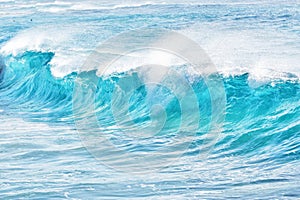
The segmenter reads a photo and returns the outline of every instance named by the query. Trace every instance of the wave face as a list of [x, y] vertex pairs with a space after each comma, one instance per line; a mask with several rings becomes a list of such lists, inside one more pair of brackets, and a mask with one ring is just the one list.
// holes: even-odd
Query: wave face
[[[196, 2], [184, 3], [155, 2], [115, 5], [108, 2], [100, 5], [88, 1], [71, 3], [67, 1], [20, 3], [18, 9], [14, 8], [15, 2], [4, 1], [6, 11], [1, 10], [0, 25], [10, 20], [12, 24], [0, 27], [4, 34], [0, 37], [1, 46], [0, 69], [0, 168], [0, 197], [6, 199], [41, 199], [45, 198], [90, 199], [229, 199], [233, 198], [252, 199], [300, 199], [300, 95], [299, 66], [297, 62], [299, 58], [299, 5], [280, 4], [271, 6], [269, 2], [216, 2], [208, 4]], [[187, 70], [184, 65], [174, 66], [174, 70], [180, 68], [183, 80], [189, 84], [196, 98], [188, 100], [185, 111], [189, 115], [183, 115], [182, 104], [174, 91], [160, 85], [143, 85], [145, 72], [134, 65], [100, 77], [95, 71], [81, 72], [80, 66], [91, 51], [100, 42], [120, 32], [138, 27], [145, 23], [149, 26], [167, 27], [187, 35], [201, 44], [220, 70], [209, 76], [210, 80], [222, 80], [226, 96], [225, 115], [222, 129], [207, 154], [203, 157], [203, 146], [209, 141], [214, 103], [204, 77]], [[84, 147], [84, 136], [76, 131], [76, 121], [90, 118], [94, 113], [96, 117], [98, 128], [109, 142], [123, 151], [143, 155], [154, 154], [164, 148], [172, 150], [168, 156], [176, 156], [176, 161], [169, 163], [159, 172], [134, 175], [117, 171], [101, 161], [111, 162], [115, 165], [136, 166], [118, 154], [105, 154], [109, 149], [105, 146], [98, 146], [100, 154], [90, 153]], [[77, 99], [85, 106], [88, 97], [93, 98], [94, 112], [84, 107], [74, 115], [74, 92], [79, 83], [82, 88], [89, 79], [97, 79], [93, 95], [87, 88]], [[142, 86], [134, 88], [129, 99], [124, 99], [124, 93], [114, 91], [129, 90], [137, 83]], [[171, 79], [169, 83], [183, 88], [178, 79]], [[137, 166], [146, 167], [150, 163], [147, 158]], [[13, 16], [4, 16], [9, 9], [15, 9]], [[197, 130], [192, 132], [189, 125], [197, 123]], [[159, 156], [159, 163], [164, 163], [167, 159]], [[227, 38], [225, 42], [218, 39], [223, 34]], [[264, 37], [270, 37], [261, 48]], [[199, 26], [204, 34], [199, 36]], [[84, 73], [79, 82], [77, 77]], [[93, 130], [93, 123], [88, 129]], [[274, 29], [279, 30], [275, 36]], [[260, 26], [257, 31], [254, 25]], [[55, 24], [62, 25], [58, 29]], [[175, 140], [177, 146], [172, 146]]]
[[[129, 187], [125, 196], [142, 195], [150, 190], [149, 197], [154, 195], [174, 195], [170, 187], [175, 187], [176, 193], [186, 196], [187, 187], [195, 187], [195, 191], [189, 192], [195, 193], [212, 189], [229, 191], [224, 196], [234, 194], [233, 188], [240, 190], [240, 196], [245, 195], [248, 191], [244, 187], [256, 188], [264, 185], [268, 186], [262, 191], [264, 196], [271, 196], [275, 194], [268, 190], [274, 187], [288, 195], [299, 195], [295, 183], [298, 179], [297, 171], [300, 157], [299, 137], [300, 105], [299, 93], [300, 89], [299, 80], [273, 80], [267, 83], [262, 83], [256, 87], [249, 85], [249, 74], [231, 76], [220, 75], [224, 83], [227, 101], [224, 128], [207, 160], [201, 160], [199, 156], [211, 113], [211, 104], [209, 94], [201, 77], [194, 78], [190, 83], [196, 93], [201, 116], [200, 125], [201, 129], [195, 136], [191, 138], [189, 147], [183, 151], [181, 161], [172, 164], [165, 172], [168, 178], [184, 175], [197, 174], [197, 179], [191, 177], [170, 182], [166, 182], [161, 179], [145, 180], [144, 186]], [[15, 159], [22, 163], [32, 164], [33, 169], [21, 169], [30, 171], [39, 166], [41, 160], [49, 161], [54, 164], [52, 170], [58, 174], [71, 173], [80, 181], [82, 177], [88, 177], [91, 169], [85, 170], [75, 160], [71, 162], [67, 157], [71, 156], [75, 159], [82, 156], [81, 161], [87, 159], [96, 167], [95, 161], [91, 158], [79, 146], [78, 141], [69, 141], [69, 134], [75, 134], [73, 130], [65, 130], [64, 126], [74, 126], [74, 118], [72, 110], [72, 91], [76, 74], [72, 74], [60, 79], [56, 78], [51, 75], [49, 63], [55, 54], [48, 52], [26, 52], [21, 55], [10, 59], [1, 84], [1, 102], [2, 114], [9, 120], [16, 118], [22, 118], [25, 122], [20, 123], [22, 131], [23, 123], [33, 126], [37, 123], [49, 124], [51, 128], [45, 130], [51, 137], [55, 137], [57, 143], [54, 150], [45, 140], [42, 144], [36, 143], [29, 138], [27, 142], [20, 140], [20, 146], [23, 150], [7, 160]], [[128, 117], [123, 118], [119, 129], [115, 127], [114, 120], [111, 111], [112, 93], [121, 81], [129, 86], [136, 82], [141, 75], [138, 70], [134, 71], [111, 75], [105, 78], [98, 77], [98, 84], [99, 90], [96, 96], [96, 108], [98, 119], [102, 129], [113, 134], [116, 138], [115, 145], [125, 145], [125, 151], [137, 151], [141, 147], [134, 144], [134, 136], [118, 135], [120, 130], [130, 129], [132, 133], [135, 128], [145, 127], [151, 117], [148, 108], [158, 103], [164, 101], [165, 112], [168, 117], [165, 125], [166, 129], [162, 131], [163, 137], [159, 137], [161, 144], [168, 145], [169, 136], [166, 132], [176, 132], [181, 120], [180, 106], [174, 95], [167, 90], [158, 87], [149, 92], [149, 88], [141, 87], [132, 95], [129, 108], [134, 121], [134, 127], [127, 121]], [[156, 141], [147, 137], [147, 144], [142, 151], [149, 152], [154, 151]], [[4, 145], [11, 153], [18, 145], [18, 141], [11, 141], [7, 139]], [[125, 184], [129, 185], [137, 183], [133, 180], [124, 178], [123, 183], [114, 183], [116, 188], [112, 188], [111, 192]], [[85, 188], [102, 188], [101, 183], [83, 183]], [[74, 168], [65, 171], [58, 171], [54, 168], [58, 163], [61, 170], [65, 167], [69, 167], [72, 162], [76, 163]], [[95, 174], [91, 175], [94, 181], [101, 180], [102, 172], [100, 171]], [[72, 183], [72, 189], [64, 188], [71, 193], [81, 186], [77, 183]], [[45, 133], [35, 132], [35, 135], [30, 134], [32, 138], [47, 137]], [[98, 196], [104, 194], [96, 189], [91, 195]], [[56, 130], [53, 134], [63, 134], [64, 141], [60, 141], [62, 136], [52, 136], [52, 130]], [[79, 195], [83, 197], [87, 195], [83, 190]], [[160, 114], [151, 120], [160, 120]], [[65, 187], [61, 181], [56, 187]], [[40, 195], [53, 196], [53, 192]], [[27, 187], [32, 188], [38, 183], [33, 183]], [[120, 104], [117, 108], [121, 110], [124, 104]], [[27, 194], [24, 190], [18, 197]], [[95, 76], [95, 72], [91, 72], [89, 76]], [[52, 173], [47, 170], [39, 173]], [[68, 145], [67, 149], [59, 145]], [[83, 171], [77, 172], [77, 166]], [[66, 178], [61, 178], [66, 181], [73, 181]], [[17, 130], [14, 137], [19, 137]], [[114, 171], [107, 172], [107, 177]], [[58, 155], [64, 151], [62, 158]], [[236, 173], [240, 173], [240, 177], [236, 177]], [[37, 197], [39, 193], [31, 193]], [[7, 182], [12, 178], [6, 177]], [[25, 137], [21, 131], [20, 136]], [[6, 186], [9, 190], [10, 184]]]

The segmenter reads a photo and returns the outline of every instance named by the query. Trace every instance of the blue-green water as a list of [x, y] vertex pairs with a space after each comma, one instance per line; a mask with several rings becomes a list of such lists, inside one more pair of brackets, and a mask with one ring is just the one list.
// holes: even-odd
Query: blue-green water
[[[0, 78], [0, 199], [7, 199], [235, 199], [300, 199], [300, 85], [299, 81], [300, 35], [300, 6], [295, 2], [274, 1], [270, 2], [238, 2], [234, 1], [218, 2], [142, 2], [138, 4], [131, 2], [108, 3], [55, 1], [25, 2], [2, 1], [0, 9], [0, 43], [1, 47]], [[87, 117], [89, 112], [74, 116], [74, 89], [78, 84], [78, 79], [84, 60], [103, 41], [122, 32], [142, 27], [147, 28], [166, 28], [184, 34], [201, 45], [219, 70], [208, 78], [221, 80], [225, 91], [225, 115], [221, 133], [217, 137], [215, 143], [205, 157], [201, 156], [206, 135], [209, 131], [214, 103], [210, 98], [211, 94], [202, 76], [184, 69], [179, 70], [194, 92], [199, 113], [188, 109], [188, 119], [200, 118], [199, 127], [192, 138], [188, 132], [179, 132], [182, 112], [180, 103], [172, 91], [160, 86], [136, 88], [129, 100], [128, 115], [119, 117], [118, 127], [111, 109], [122, 110], [124, 105], [121, 100], [114, 104], [114, 90], [122, 86], [128, 88], [142, 80], [143, 72], [132, 65], [103, 77], [90, 70], [83, 79], [97, 78], [95, 105], [96, 116], [102, 132], [111, 135], [110, 139], [114, 145], [128, 152], [153, 153], [160, 147], [172, 147], [172, 138], [179, 134], [188, 145], [184, 148], [173, 150], [179, 157], [159, 171], [140, 173], [121, 172], [91, 155], [76, 128], [76, 120]], [[152, 115], [150, 108], [157, 104], [162, 104], [166, 118], [161, 131], [149, 137], [135, 138], [147, 133], [147, 124], [154, 120], [160, 121], [162, 114]], [[114, 155], [104, 155], [120, 165], [127, 165], [127, 160]], [[83, 104], [87, 96], [81, 96]], [[138, 163], [139, 167], [150, 163]]]

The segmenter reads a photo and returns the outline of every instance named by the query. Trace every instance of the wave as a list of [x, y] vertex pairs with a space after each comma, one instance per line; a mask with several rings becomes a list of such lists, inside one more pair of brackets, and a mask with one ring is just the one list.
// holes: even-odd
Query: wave
[[[222, 132], [219, 136], [217, 142], [212, 151], [212, 158], [223, 156], [273, 154], [268, 157], [275, 162], [288, 162], [300, 158], [300, 138], [298, 132], [300, 128], [300, 80], [293, 77], [289, 79], [273, 79], [253, 87], [249, 80], [249, 72], [239, 75], [230, 75], [214, 74], [210, 78], [222, 78], [227, 98], [225, 119]], [[163, 87], [154, 85], [148, 87], [142, 85], [134, 90], [128, 101], [128, 110], [124, 112], [123, 92], [115, 93], [116, 88], [125, 87], [130, 87], [137, 82], [143, 81], [142, 72], [136, 69], [120, 73], [113, 73], [106, 77], [97, 77], [95, 71], [86, 72], [85, 79], [97, 78], [95, 107], [97, 119], [102, 131], [110, 135], [111, 139], [114, 143], [129, 151], [141, 151], [141, 144], [134, 144], [133, 139], [141, 136], [133, 134], [136, 130], [153, 131], [155, 127], [161, 127], [157, 140], [151, 140], [145, 136], [144, 145], [147, 150], [163, 145], [168, 145], [169, 139], [169, 134], [175, 133], [180, 129], [182, 120], [182, 112], [180, 103], [173, 91]], [[57, 123], [72, 124], [78, 119], [91, 114], [86, 110], [75, 117], [73, 104], [75, 81], [78, 75], [74, 72], [62, 78], [52, 77], [50, 64], [55, 54], [51, 52], [40, 52], [28, 51], [23, 54], [5, 58], [6, 69], [2, 63], [3, 78], [0, 84], [0, 109], [9, 116], [10, 113], [30, 121], [38, 121], [53, 124]], [[187, 73], [183, 75], [185, 81], [190, 84], [196, 96], [198, 108], [201, 114], [196, 135], [190, 138], [190, 145], [184, 155], [188, 156], [196, 156], [203, 141], [203, 137], [209, 129], [213, 105], [208, 88], [203, 78], [199, 75], [190, 80], [191, 74]], [[189, 122], [195, 123], [194, 119], [198, 117], [191, 111], [188, 117]], [[132, 134], [127, 137], [118, 135], [126, 130]], [[85, 96], [80, 97], [83, 104], [89, 95], [87, 89]], [[164, 124], [159, 123], [163, 120]]]
[[[0, 125], [1, 179], [1, 197], [12, 198], [88, 198], [130, 198], [207, 199], [214, 198], [218, 199], [242, 198], [275, 199], [299, 197], [300, 123], [299, 12], [299, 0], [250, 1], [232, 0], [190, 0], [185, 2], [178, 0], [147, 0], [136, 2], [91, 1], [67, 0], [19, 1], [1, 0], [0, 14], [2, 23], [0, 41]], [[146, 28], [164, 28], [175, 31], [191, 39], [201, 46], [217, 69], [218, 73], [200, 74], [192, 70], [188, 64], [162, 52], [146, 51], [124, 55], [100, 76], [104, 70], [87, 70], [95, 49], [106, 51], [98, 45], [123, 32]], [[154, 66], [167, 65], [169, 71]], [[151, 173], [151, 169], [158, 169], [159, 173]], [[223, 83], [217, 87], [213, 82]], [[129, 173], [117, 173], [121, 170]]]

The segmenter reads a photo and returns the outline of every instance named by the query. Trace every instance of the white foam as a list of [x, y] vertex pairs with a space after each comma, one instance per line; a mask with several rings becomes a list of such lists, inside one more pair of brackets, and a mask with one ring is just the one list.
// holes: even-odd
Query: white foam
[[10, 40], [1, 48], [0, 53], [3, 55], [11, 55], [15, 56], [24, 53], [25, 51], [48, 52], [53, 52], [55, 55], [50, 63], [52, 66], [51, 70], [54, 76], [62, 77], [74, 71], [77, 71], [84, 61], [84, 60], [89, 53], [87, 49], [75, 46], [73, 46], [76, 40], [78, 40], [78, 34], [81, 30], [77, 27], [73, 27], [68, 26], [64, 27], [37, 27], [19, 32], [17, 35]]
[[[282, 78], [286, 77], [286, 72], [294, 74], [300, 78], [300, 42], [297, 43], [297, 35], [278, 31], [276, 32], [271, 29], [268, 30], [267, 28], [258, 30], [245, 29], [243, 30], [229, 29], [223, 24], [201, 23], [203, 24], [196, 24], [180, 32], [196, 41], [206, 52], [219, 71], [226, 75], [249, 73], [253, 79], [264, 79], [267, 77]], [[277, 73], [270, 73], [271, 70]]]
[[[135, 3], [112, 5], [102, 6], [104, 5], [98, 5], [94, 3], [90, 2], [83, 2], [77, 3], [70, 7], [70, 10], [110, 10], [117, 9], [128, 8], [132, 8], [144, 6], [149, 5], [156, 5], [156, 3], [151, 2], [147, 1], [146, 2], [140, 3]], [[160, 3], [163, 4], [165, 3]]]
[[165, 51], [145, 49], [146, 50], [141, 50], [136, 52], [132, 52], [122, 56], [117, 60], [110, 64], [104, 71], [102, 69], [103, 75], [107, 75], [115, 73], [120, 73], [132, 70], [143, 66], [160, 65], [168, 67], [168, 66], [181, 65], [185, 64], [185, 61], [178, 57]]
[[[219, 71], [226, 75], [239, 74], [249, 72], [252, 79], [269, 79], [273, 77], [278, 78], [293, 78], [293, 73], [300, 78], [300, 45], [297, 39], [297, 35], [290, 34], [288, 35], [284, 32], [272, 32], [272, 30], [238, 30], [227, 29], [225, 24], [201, 23], [200, 25], [195, 24], [188, 28], [180, 31], [180, 32], [198, 43], [206, 52]], [[52, 66], [51, 70], [54, 76], [62, 77], [74, 71], [79, 71], [84, 62], [92, 51], [106, 37], [102, 35], [100, 26], [87, 26], [87, 24], [76, 24], [78, 25], [50, 26], [41, 26], [19, 32], [16, 36], [12, 38], [1, 48], [0, 53], [6, 55], [16, 55], [26, 51], [35, 51], [52, 52], [56, 54], [51, 61]], [[165, 52], [159, 52], [155, 51], [149, 52], [142, 51], [132, 53], [124, 57], [108, 69], [107, 73], [122, 72], [144, 65], [181, 65], [183, 61]]]

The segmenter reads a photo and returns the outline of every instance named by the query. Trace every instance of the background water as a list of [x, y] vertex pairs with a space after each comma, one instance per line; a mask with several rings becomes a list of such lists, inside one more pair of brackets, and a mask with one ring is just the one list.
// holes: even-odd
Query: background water
[[[209, 1], [150, 1], [137, 3], [130, 1], [111, 2], [75, 1], [8, 1], [0, 1], [0, 39], [1, 53], [0, 72], [1, 76], [0, 89], [0, 198], [7, 199], [119, 199], [229, 199], [233, 198], [252, 199], [300, 199], [300, 87], [299, 78], [300, 66], [300, 4], [296, 1]], [[200, 128], [195, 136], [189, 140], [190, 144], [179, 159], [160, 172], [135, 175], [119, 172], [98, 161], [87, 151], [82, 143], [75, 127], [72, 106], [74, 82], [87, 56], [103, 41], [124, 31], [132, 30], [138, 28], [165, 28], [178, 31], [197, 42], [208, 54], [220, 72], [216, 76], [222, 79], [226, 94], [226, 114], [222, 133], [218, 137], [216, 144], [205, 160], [201, 156], [201, 147], [210, 118], [212, 105], [202, 77], [185, 70], [180, 71], [195, 91], [201, 115]], [[111, 133], [116, 138], [116, 144], [128, 151], [152, 152], [156, 141], [149, 138], [141, 142], [147, 142], [147, 149], [135, 144], [133, 139], [119, 134], [111, 120], [110, 104], [113, 90], [120, 82], [129, 87], [143, 75], [136, 65], [125, 63], [126, 67], [120, 67], [105, 78], [99, 77], [97, 96], [97, 116], [104, 132]], [[142, 87], [134, 93], [130, 101], [130, 115], [134, 116], [135, 128], [143, 127], [149, 123], [149, 107], [158, 102], [163, 103], [168, 119], [163, 133], [171, 132], [176, 133], [181, 115], [180, 106], [172, 91], [160, 88], [153, 91], [146, 87]], [[168, 146], [168, 137], [161, 134], [160, 143]], [[124, 128], [131, 129], [125, 118], [123, 122]], [[192, 119], [197, 113], [191, 112]], [[140, 57], [148, 57], [145, 53]]]

